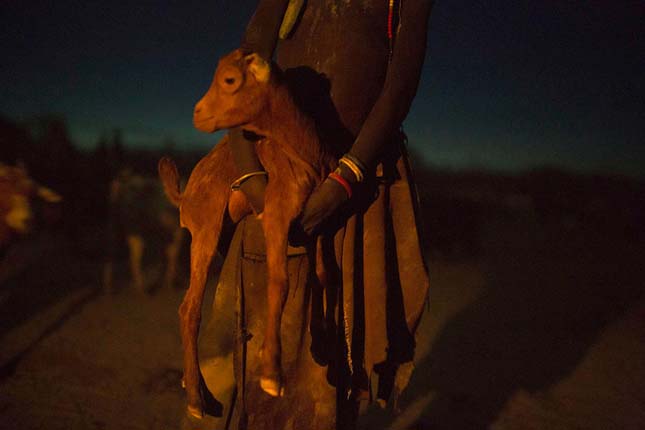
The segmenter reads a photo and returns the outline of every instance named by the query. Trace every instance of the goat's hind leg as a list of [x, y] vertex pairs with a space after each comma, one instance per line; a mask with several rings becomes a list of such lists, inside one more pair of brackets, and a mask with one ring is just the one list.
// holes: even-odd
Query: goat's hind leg
[[184, 358], [184, 384], [186, 389], [188, 404], [188, 412], [198, 418], [202, 418], [204, 413], [207, 391], [199, 368], [197, 344], [203, 299], [208, 270], [217, 244], [218, 233], [211, 230], [197, 232], [193, 234], [191, 246], [191, 264], [190, 285], [179, 308], [180, 326]]

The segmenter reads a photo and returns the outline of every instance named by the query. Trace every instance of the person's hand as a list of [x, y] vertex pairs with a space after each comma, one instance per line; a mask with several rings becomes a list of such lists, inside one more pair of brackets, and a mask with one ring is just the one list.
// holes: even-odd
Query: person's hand
[[334, 173], [327, 177], [320, 186], [316, 188], [306, 202], [300, 222], [301, 232], [310, 237], [317, 232], [321, 225], [345, 203], [351, 196], [351, 190], [358, 180], [354, 173], [343, 164], [341, 163]]
[[300, 222], [302, 228], [307, 235], [311, 236], [326, 219], [331, 215], [349, 198], [346, 190], [340, 183], [328, 177], [319, 187], [315, 189], [307, 201]]

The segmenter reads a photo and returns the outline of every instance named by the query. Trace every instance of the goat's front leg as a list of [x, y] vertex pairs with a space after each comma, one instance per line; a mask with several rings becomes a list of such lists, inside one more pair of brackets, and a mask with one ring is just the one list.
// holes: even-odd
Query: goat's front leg
[[184, 369], [184, 377], [183, 381], [186, 390], [188, 403], [188, 412], [198, 418], [202, 418], [204, 411], [204, 395], [201, 391], [205, 389], [202, 376], [199, 368], [197, 342], [201, 317], [201, 311], [208, 269], [215, 249], [217, 237], [213, 232], [209, 232], [193, 234], [191, 246], [191, 265], [190, 284], [179, 310], [181, 336], [183, 347]]
[[268, 280], [267, 287], [267, 317], [264, 343], [262, 348], [260, 385], [263, 390], [272, 396], [281, 396], [283, 392], [283, 383], [281, 367], [281, 340], [280, 335], [282, 311], [287, 297], [288, 289], [287, 251], [289, 224], [296, 215], [290, 216], [290, 212], [296, 211], [284, 211], [284, 208], [274, 208], [267, 206], [263, 215], [263, 227], [266, 243]]

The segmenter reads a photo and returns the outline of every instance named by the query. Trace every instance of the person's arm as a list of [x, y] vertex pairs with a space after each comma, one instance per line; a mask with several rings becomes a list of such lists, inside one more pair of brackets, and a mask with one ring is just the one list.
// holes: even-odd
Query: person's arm
[[261, 0], [248, 24], [240, 46], [242, 50], [249, 53], [253, 52], [257, 53], [263, 58], [269, 62], [272, 58], [277, 42], [280, 28], [289, 0]]
[[417, 90], [425, 57], [429, 15], [433, 0], [402, 0], [401, 5], [400, 28], [396, 36], [391, 61], [388, 67], [384, 85], [380, 95], [363, 125], [354, 143], [349, 152], [369, 167], [373, 165], [384, 148], [394, 135], [407, 115]]
[[[432, 6], [432, 0], [406, 0], [401, 2], [401, 13], [400, 26], [395, 41], [391, 61], [388, 67], [382, 91], [360, 130], [356, 139], [348, 153], [351, 158], [355, 159], [365, 174], [372, 169], [378, 158], [397, 131], [409, 110], [417, 89], [425, 56], [429, 14]], [[310, 234], [343, 203], [350, 197], [338, 180], [329, 177], [312, 194], [305, 207], [301, 223], [305, 232]], [[341, 163], [337, 173], [351, 186], [360, 180], [345, 164]]]
[[[278, 35], [283, 16], [289, 2], [288, 0], [261, 0], [246, 29], [240, 48], [245, 52], [255, 52], [268, 61], [272, 58], [277, 43]], [[231, 152], [235, 163], [241, 176], [251, 173], [264, 170], [256, 153], [254, 140], [247, 137], [241, 128], [237, 128], [229, 130]], [[264, 193], [267, 181], [266, 176], [252, 176], [240, 184], [240, 188], [257, 214], [263, 212], [264, 202]]]

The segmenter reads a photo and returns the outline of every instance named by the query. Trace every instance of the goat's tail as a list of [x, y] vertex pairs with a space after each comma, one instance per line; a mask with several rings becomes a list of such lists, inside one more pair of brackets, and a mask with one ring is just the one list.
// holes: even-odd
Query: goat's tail
[[179, 207], [181, 202], [180, 179], [177, 167], [173, 160], [169, 157], [162, 157], [158, 163], [158, 171], [163, 187], [165, 195], [174, 206]]

